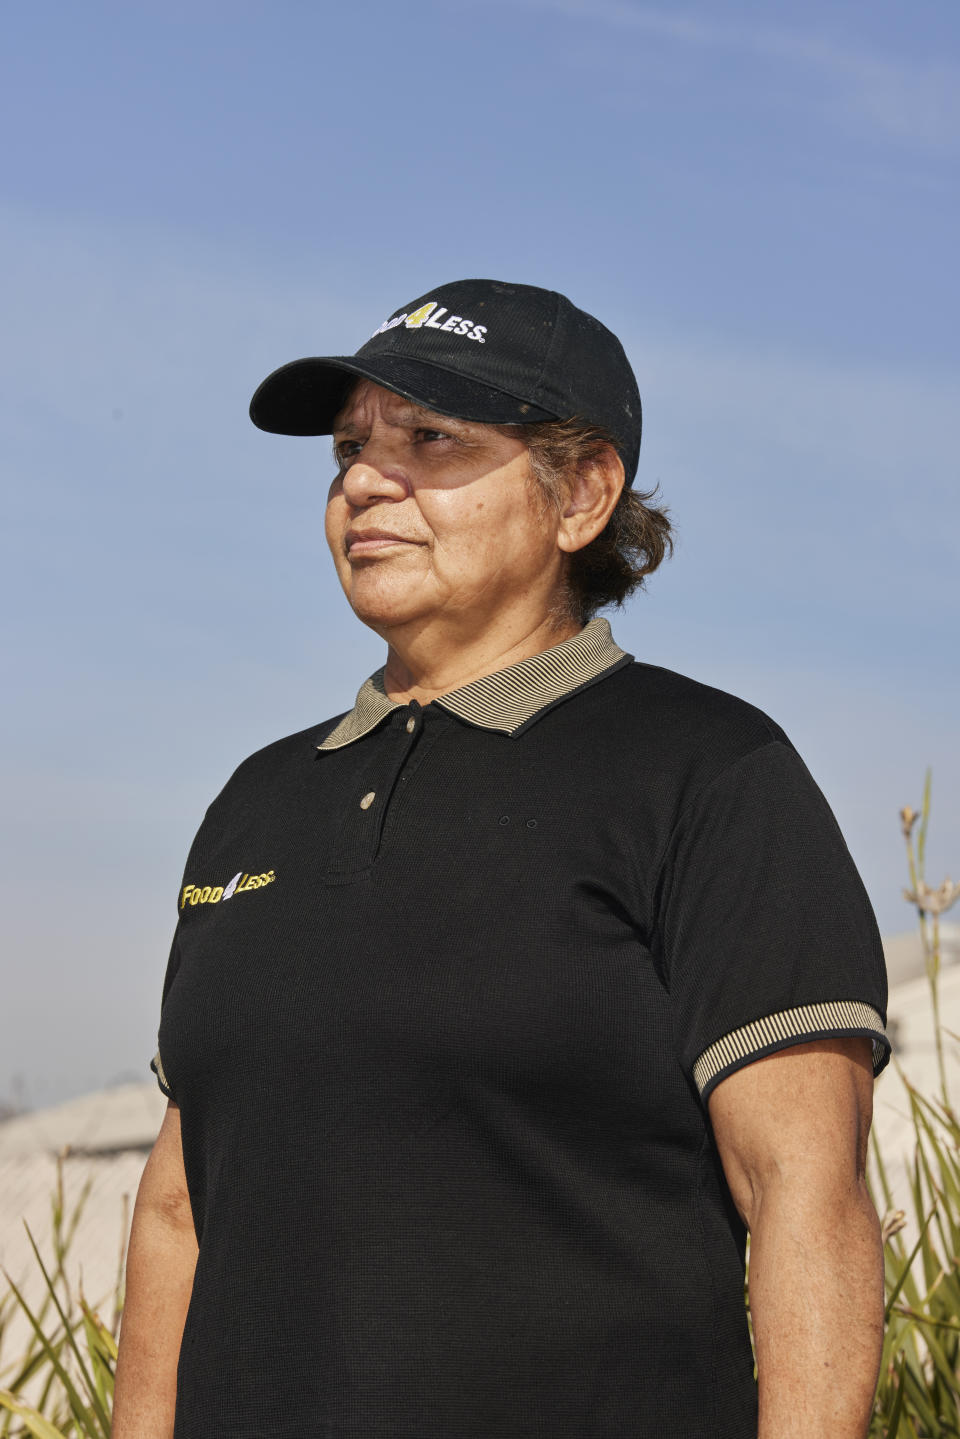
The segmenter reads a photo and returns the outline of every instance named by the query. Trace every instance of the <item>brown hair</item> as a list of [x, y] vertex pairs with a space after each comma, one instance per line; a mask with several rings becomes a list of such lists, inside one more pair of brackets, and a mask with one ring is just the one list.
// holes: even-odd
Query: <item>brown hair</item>
[[[567, 578], [569, 611], [584, 624], [606, 605], [621, 605], [630, 594], [643, 587], [644, 581], [673, 549], [673, 536], [667, 508], [653, 506], [658, 491], [639, 492], [625, 486], [606, 527], [588, 546], [571, 554]], [[559, 506], [566, 495], [569, 478], [582, 466], [600, 458], [608, 447], [617, 448], [609, 435], [600, 428], [575, 419], [495, 427], [528, 445], [532, 477], [547, 505]]]

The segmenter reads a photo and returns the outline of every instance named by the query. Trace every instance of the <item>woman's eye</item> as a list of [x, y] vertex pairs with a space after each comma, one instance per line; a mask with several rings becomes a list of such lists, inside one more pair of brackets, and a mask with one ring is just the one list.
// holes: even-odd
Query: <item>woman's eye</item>
[[416, 432], [418, 439], [426, 441], [446, 440], [454, 438], [443, 430], [423, 428]]
[[342, 440], [334, 444], [333, 451], [335, 461], [342, 467], [348, 460], [354, 457], [358, 454], [361, 447], [360, 442], [355, 440]]

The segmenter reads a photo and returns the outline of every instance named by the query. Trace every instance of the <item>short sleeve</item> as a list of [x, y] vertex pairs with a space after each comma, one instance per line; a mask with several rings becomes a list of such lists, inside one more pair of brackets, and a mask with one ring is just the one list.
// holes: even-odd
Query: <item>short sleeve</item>
[[875, 1075], [890, 1058], [885, 1032], [887, 985], [879, 932], [867, 895], [829, 806], [790, 743], [774, 739], [731, 763], [693, 800], [676, 825], [661, 867], [660, 942], [664, 977], [674, 1006], [676, 1048], [682, 1065], [704, 1099], [721, 1079], [752, 1061], [783, 1048], [819, 1038], [860, 1035], [871, 1039]]
[[[180, 965], [179, 929], [173, 939], [167, 965], [161, 998], [161, 1012]], [[150, 1068], [154, 1072], [160, 1089], [166, 1097], [177, 1102], [166, 1073], [159, 1047], [150, 1063]]]

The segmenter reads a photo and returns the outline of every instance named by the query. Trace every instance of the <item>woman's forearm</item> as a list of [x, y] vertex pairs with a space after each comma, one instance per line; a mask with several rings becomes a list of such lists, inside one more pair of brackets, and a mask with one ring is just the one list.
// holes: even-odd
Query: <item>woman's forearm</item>
[[177, 1366], [183, 1329], [190, 1298], [197, 1256], [197, 1246], [183, 1172], [178, 1111], [170, 1109], [145, 1169], [136, 1202], [127, 1263], [126, 1291], [117, 1364], [112, 1433], [113, 1439], [172, 1439], [174, 1424]]
[[749, 1286], [757, 1355], [760, 1412], [758, 1439], [862, 1439], [867, 1433], [880, 1360], [883, 1332], [883, 1270], [879, 1220], [862, 1181], [843, 1195], [783, 1184], [766, 1188], [752, 1229]]

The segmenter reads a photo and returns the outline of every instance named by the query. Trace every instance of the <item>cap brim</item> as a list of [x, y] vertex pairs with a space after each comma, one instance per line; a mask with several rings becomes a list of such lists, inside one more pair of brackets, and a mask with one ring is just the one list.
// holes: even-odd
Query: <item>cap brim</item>
[[453, 418], [492, 424], [529, 423], [563, 417], [445, 368], [403, 356], [383, 355], [366, 357], [309, 357], [290, 362], [270, 374], [257, 389], [250, 403], [250, 417], [255, 425], [266, 432], [302, 436], [332, 434], [333, 423], [355, 378], [365, 378], [421, 406]]

